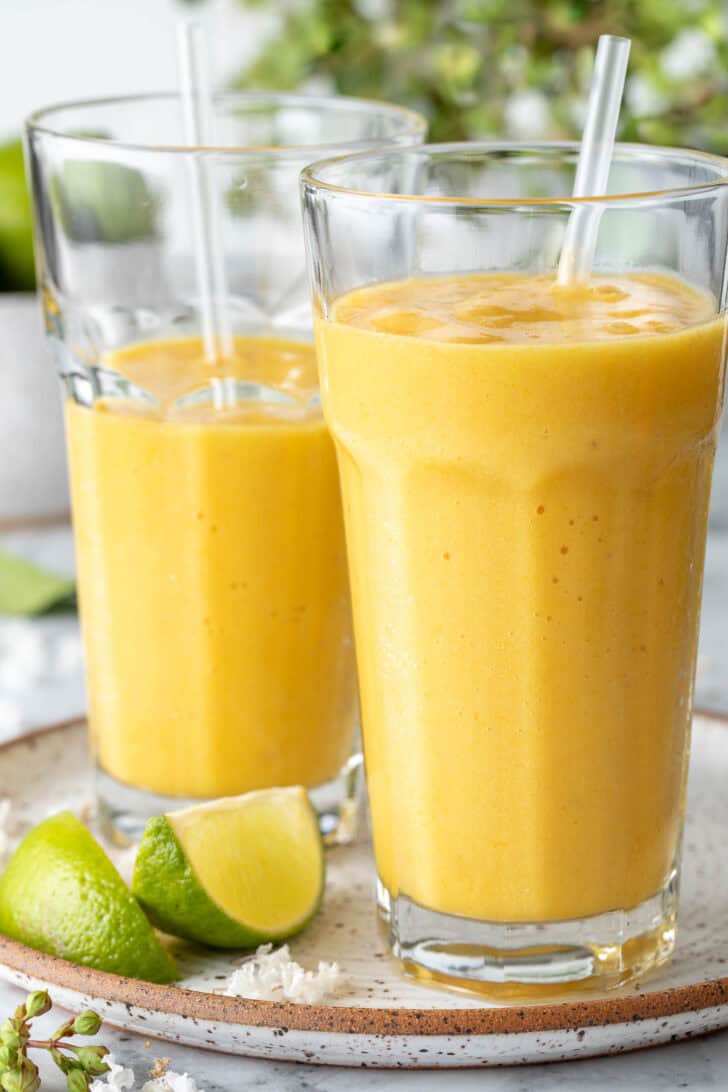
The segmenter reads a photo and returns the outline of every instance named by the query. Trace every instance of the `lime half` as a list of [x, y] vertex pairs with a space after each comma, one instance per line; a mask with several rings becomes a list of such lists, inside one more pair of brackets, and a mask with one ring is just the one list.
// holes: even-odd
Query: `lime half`
[[101, 970], [158, 983], [169, 983], [178, 977], [171, 957], [161, 945], [147, 919], [108, 857], [83, 824], [71, 812], [62, 812], [45, 820], [28, 833], [16, 850], [0, 880], [0, 932], [41, 951]]
[[323, 846], [315, 813], [303, 787], [269, 789], [215, 801], [153, 818], [148, 822], [136, 861], [132, 890], [154, 924], [167, 932], [214, 947], [248, 947], [268, 941], [277, 941], [299, 932], [313, 918], [322, 897], [325, 874]]

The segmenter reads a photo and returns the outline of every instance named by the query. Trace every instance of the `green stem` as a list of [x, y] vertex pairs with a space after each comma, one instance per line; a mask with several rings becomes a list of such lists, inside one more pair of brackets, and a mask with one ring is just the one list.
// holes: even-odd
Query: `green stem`
[[26, 1044], [27, 1048], [51, 1050], [55, 1048], [59, 1050], [70, 1049], [75, 1045], [60, 1039], [37, 1040], [29, 1039]]

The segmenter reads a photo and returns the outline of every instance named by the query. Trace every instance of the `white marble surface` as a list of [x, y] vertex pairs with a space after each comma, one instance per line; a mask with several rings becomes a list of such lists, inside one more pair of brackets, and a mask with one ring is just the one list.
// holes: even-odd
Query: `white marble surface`
[[[471, 1089], [497, 1089], [501, 1092], [549, 1092], [550, 1088], [603, 1092], [618, 1088], [623, 1092], [662, 1092], [685, 1088], [694, 1092], [725, 1087], [728, 1080], [728, 1030], [689, 1042], [618, 1057], [505, 1070], [416, 1073], [350, 1070], [239, 1059], [161, 1043], [146, 1043], [142, 1038], [105, 1030], [102, 1036], [119, 1060], [135, 1069], [140, 1087], [156, 1056], [169, 1056], [173, 1070], [190, 1073], [204, 1092], [235, 1092], [248, 1089], [274, 1092], [410, 1092], [467, 1092]], [[728, 643], [725, 623], [728, 618], [728, 441], [718, 459], [707, 557], [697, 690], [698, 705], [728, 712]], [[83, 687], [79, 668], [73, 666], [72, 638], [76, 631], [75, 619], [56, 615], [32, 624], [52, 665], [24, 686], [0, 676], [0, 734], [12, 728], [13, 713], [20, 729], [74, 715], [83, 709]], [[66, 529], [41, 532], [19, 532], [0, 536], [0, 545], [62, 571], [72, 571], [73, 559], [70, 537]], [[0, 1018], [16, 1004], [20, 996], [13, 988], [0, 983]], [[60, 1075], [48, 1068], [43, 1087], [49, 1092], [60, 1092], [66, 1086]], [[52, 666], [60, 642], [66, 642], [65, 666]]]
[[[101, 1036], [124, 1063], [133, 1068], [138, 1078], [143, 1078], [158, 1055], [169, 1057], [175, 1072], [188, 1072], [206, 1092], [364, 1092], [475, 1092], [561, 1092], [566, 1089], [575, 1092], [669, 1092], [679, 1089], [701, 1092], [725, 1089], [728, 1070], [728, 1032], [680, 1044], [621, 1056], [550, 1065], [494, 1070], [439, 1072], [362, 1071], [240, 1059], [152, 1042], [147, 1048], [141, 1038], [102, 1032]], [[44, 1068], [43, 1092], [62, 1092], [66, 1085], [59, 1076]], [[14, 1001], [14, 991], [3, 987], [0, 1002], [4, 1007]], [[46, 1024], [48, 1033], [54, 1025]]]

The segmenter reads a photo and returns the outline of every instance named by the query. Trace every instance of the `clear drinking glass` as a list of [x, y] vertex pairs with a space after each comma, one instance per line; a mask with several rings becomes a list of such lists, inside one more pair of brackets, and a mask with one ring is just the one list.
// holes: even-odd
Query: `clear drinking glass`
[[[315, 164], [302, 173], [305, 224], [315, 296], [316, 334], [325, 415], [337, 445], [350, 567], [366, 763], [382, 914], [389, 922], [392, 949], [408, 974], [487, 992], [533, 994], [574, 982], [602, 987], [622, 983], [669, 958], [675, 939], [680, 851], [709, 491], [723, 389], [728, 162], [701, 153], [635, 146], [617, 147], [606, 199], [569, 200], [578, 148], [565, 145], [454, 145], [376, 152]], [[567, 218], [577, 205], [600, 217], [594, 274], [588, 284], [558, 287], [555, 275]]]
[[[385, 104], [267, 94], [233, 94], [214, 99], [214, 147], [185, 147], [181, 101], [175, 94], [61, 105], [34, 114], [27, 128], [37, 232], [39, 280], [50, 342], [66, 393], [66, 417], [89, 700], [89, 721], [101, 809], [116, 833], [136, 835], [147, 817], [176, 804], [276, 785], [303, 784], [310, 790], [327, 837], [344, 841], [351, 835], [360, 764], [354, 741], [358, 717], [345, 554], [335, 453], [322, 419], [313, 347], [297, 179], [302, 166], [328, 151], [420, 142], [426, 122], [407, 110]], [[195, 238], [215, 226], [219, 239], [214, 303], [225, 308], [235, 338], [208, 363], [201, 335], [201, 288]]]

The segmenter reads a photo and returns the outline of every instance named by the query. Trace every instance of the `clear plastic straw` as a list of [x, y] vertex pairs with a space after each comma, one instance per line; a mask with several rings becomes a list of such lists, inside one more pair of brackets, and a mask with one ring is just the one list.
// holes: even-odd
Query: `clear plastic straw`
[[[601, 35], [598, 43], [585, 123], [579, 154], [573, 190], [573, 197], [596, 197], [606, 194], [631, 44], [630, 39], [611, 35]], [[575, 208], [571, 213], [567, 225], [558, 268], [558, 284], [566, 286], [589, 279], [594, 259], [601, 211], [598, 206], [586, 205]]]
[[[205, 358], [210, 364], [232, 356], [232, 340], [228, 308], [228, 296], [222, 240], [220, 212], [204, 155], [189, 156], [190, 193], [195, 260]], [[177, 52], [185, 143], [192, 148], [210, 147], [213, 142], [212, 98], [207, 63], [207, 45], [201, 24], [182, 20], [177, 27]]]

